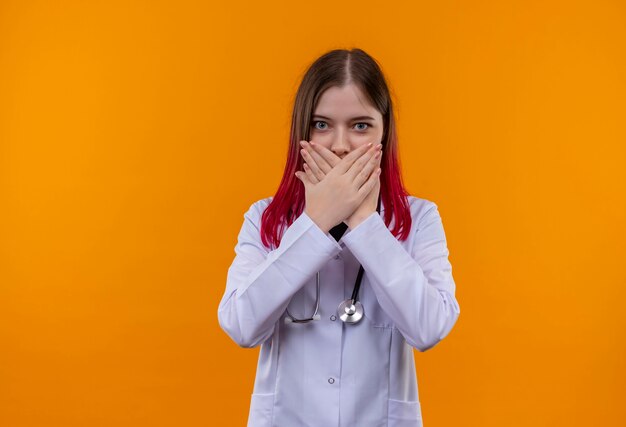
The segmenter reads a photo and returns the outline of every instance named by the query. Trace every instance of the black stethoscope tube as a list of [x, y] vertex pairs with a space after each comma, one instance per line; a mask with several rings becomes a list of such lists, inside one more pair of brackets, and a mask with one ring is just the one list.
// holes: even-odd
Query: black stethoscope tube
[[[351, 298], [340, 303], [337, 309], [337, 315], [344, 323], [351, 324], [356, 324], [363, 318], [364, 310], [362, 303], [358, 299], [358, 295], [364, 271], [363, 266], [360, 265], [356, 281]], [[381, 198], [379, 193], [377, 208], [377, 213], [380, 214]]]
[[[339, 306], [337, 310], [338, 317], [345, 323], [352, 324], [358, 323], [362, 319], [364, 312], [362, 304], [358, 300], [358, 296], [364, 272], [364, 267], [360, 265], [353, 291], [350, 299], [343, 301]], [[314, 313], [310, 318], [302, 319], [295, 318], [286, 310], [287, 317], [285, 319], [286, 322], [302, 323], [308, 323], [309, 321], [319, 319], [318, 313], [320, 296], [319, 293], [320, 288], [319, 277], [319, 271], [317, 274], [317, 284], [316, 305]], [[380, 214], [381, 200], [381, 195], [379, 194], [377, 206], [377, 213]], [[339, 240], [342, 234], [345, 233], [345, 228], [334, 237]], [[335, 232], [331, 231], [331, 235]], [[344, 223], [343, 226], [346, 227]]]
[[[363, 274], [364, 274], [364, 270], [362, 265], [360, 265], [360, 266], [356, 281], [351, 298], [352, 301], [355, 302], [358, 300], [358, 295], [360, 288], [361, 283]], [[381, 197], [379, 194], [377, 205], [377, 211], [380, 215]]]

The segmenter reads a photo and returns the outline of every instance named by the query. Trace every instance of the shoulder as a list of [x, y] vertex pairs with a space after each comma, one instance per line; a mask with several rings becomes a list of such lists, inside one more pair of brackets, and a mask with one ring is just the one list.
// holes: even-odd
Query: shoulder
[[[408, 195], [407, 200], [410, 209], [412, 220], [419, 226], [426, 220], [434, 216], [439, 216], [438, 205], [433, 201], [428, 199], [417, 197], [412, 195]], [[269, 196], [256, 201], [251, 204], [245, 215], [256, 224], [258, 224], [263, 213], [273, 199], [273, 196]]]
[[[413, 218], [420, 217], [425, 213], [433, 209], [437, 209], [438, 205], [433, 201], [424, 198], [420, 198], [412, 195], [408, 195], [407, 199]], [[253, 202], [250, 206], [248, 212], [261, 214], [273, 200], [273, 196], [269, 196]]]
[[264, 211], [271, 202], [274, 196], [270, 196], [253, 202], [243, 216], [253, 221], [253, 223], [258, 224], [262, 215]]
[[245, 240], [247, 241], [254, 240], [259, 240], [261, 228], [261, 221], [263, 212], [270, 202], [272, 198], [268, 197], [253, 202], [243, 214], [243, 222], [239, 234], [239, 241]]
[[434, 217], [439, 217], [438, 205], [433, 201], [428, 199], [417, 197], [412, 195], [408, 195], [407, 200], [409, 204], [412, 219], [415, 223], [418, 229], [423, 227], [425, 223]]
[[258, 212], [263, 213], [263, 212], [271, 202], [273, 200], [273, 196], [268, 196], [270, 197], [263, 198], [252, 203], [252, 204], [249, 209], [252, 209]]

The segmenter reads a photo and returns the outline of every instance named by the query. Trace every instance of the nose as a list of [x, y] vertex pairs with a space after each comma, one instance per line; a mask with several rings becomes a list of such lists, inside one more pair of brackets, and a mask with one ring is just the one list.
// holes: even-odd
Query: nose
[[331, 146], [331, 151], [336, 155], [341, 158], [345, 157], [349, 153], [350, 149], [350, 145], [345, 136], [345, 132], [339, 129], [335, 134]]

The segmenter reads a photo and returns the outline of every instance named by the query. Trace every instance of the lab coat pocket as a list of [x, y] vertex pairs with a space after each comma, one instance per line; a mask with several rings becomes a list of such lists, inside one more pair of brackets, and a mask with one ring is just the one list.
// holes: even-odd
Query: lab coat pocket
[[267, 394], [252, 393], [247, 427], [272, 427], [272, 422], [274, 399], [275, 393]]
[[423, 427], [420, 402], [418, 401], [407, 401], [391, 399], [388, 399], [388, 427]]

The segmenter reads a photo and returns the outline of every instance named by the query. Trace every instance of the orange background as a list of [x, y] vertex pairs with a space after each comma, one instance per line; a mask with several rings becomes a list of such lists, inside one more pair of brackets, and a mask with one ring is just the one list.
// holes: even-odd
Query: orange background
[[217, 311], [243, 215], [252, 202], [274, 194], [283, 171], [293, 95], [309, 62], [332, 48], [361, 47], [381, 62], [397, 102], [401, 159], [408, 191], [440, 205], [462, 314], [450, 335], [433, 349], [415, 354], [425, 426], [621, 426], [626, 418], [626, 309], [626, 242], [626, 7], [622, 1], [423, 1], [398, 4], [370, 1], [300, 3], [288, 2], [116, 1], [4, 1], [0, 5], [0, 426], [245, 426], [259, 349], [241, 349], [218, 327]]

